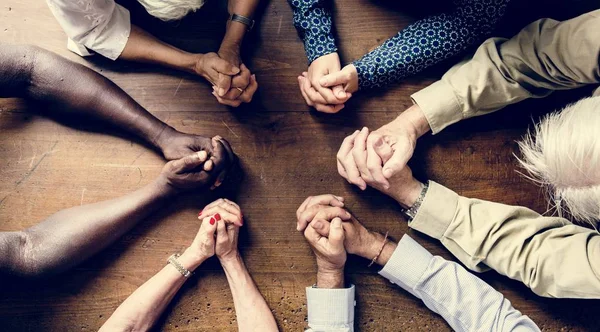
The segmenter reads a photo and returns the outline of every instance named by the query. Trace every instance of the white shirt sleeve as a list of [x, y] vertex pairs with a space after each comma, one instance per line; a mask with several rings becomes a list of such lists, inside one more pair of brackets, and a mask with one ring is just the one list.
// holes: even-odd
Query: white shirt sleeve
[[529, 318], [513, 308], [509, 301], [485, 282], [465, 270], [462, 266], [437, 256], [433, 256], [425, 249], [407, 235], [404, 235], [389, 261], [379, 273], [393, 283], [398, 285], [423, 301], [426, 306], [443, 317], [455, 331], [539, 331], [537, 325]]
[[324, 289], [313, 287], [306, 287], [307, 301], [308, 321], [309, 329], [305, 332], [354, 332], [354, 326], [355, 288], [353, 284], [350, 288], [338, 289]]
[[87, 55], [83, 47], [87, 48], [108, 58], [114, 60], [119, 57], [126, 45], [131, 29], [130, 15], [128, 10], [112, 0], [47, 0], [49, 6], [52, 12], [67, 35], [73, 43], [69, 47], [69, 49], [81, 55]]

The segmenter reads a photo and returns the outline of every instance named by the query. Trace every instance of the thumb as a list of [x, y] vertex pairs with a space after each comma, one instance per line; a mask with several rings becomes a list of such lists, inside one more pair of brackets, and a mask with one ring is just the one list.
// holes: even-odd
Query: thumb
[[344, 231], [342, 225], [342, 220], [339, 218], [334, 218], [331, 223], [330, 227], [329, 236], [329, 240], [330, 244], [336, 248], [343, 248], [344, 236]]
[[197, 152], [177, 160], [172, 161], [175, 169], [178, 173], [183, 172], [189, 171], [201, 165], [206, 161], [208, 155], [206, 151], [202, 150], [202, 151]]
[[396, 150], [388, 161], [384, 163], [383, 170], [383, 174], [388, 180], [395, 174], [403, 169], [406, 165], [410, 156], [405, 151], [401, 150]]
[[344, 85], [348, 83], [350, 81], [351, 77], [350, 73], [345, 71], [337, 71], [339, 72], [332, 73], [324, 76], [319, 80], [319, 84], [324, 87], [331, 87], [337, 85]]

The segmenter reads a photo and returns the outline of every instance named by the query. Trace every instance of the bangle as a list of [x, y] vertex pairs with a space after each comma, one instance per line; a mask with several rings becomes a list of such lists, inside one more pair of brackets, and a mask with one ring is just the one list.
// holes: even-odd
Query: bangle
[[377, 254], [372, 260], [368, 266], [369, 267], [371, 267], [376, 261], [381, 254], [387, 242], [387, 237], [388, 239], [389, 232], [386, 232], [382, 245]]
[[176, 268], [185, 278], [189, 278], [193, 273], [191, 272], [180, 264], [177, 260], [177, 258], [181, 256], [180, 254], [173, 254], [168, 258], [167, 263], [170, 264]]
[[429, 181], [427, 181], [423, 186], [419, 196], [413, 205], [411, 206], [407, 209], [402, 209], [402, 212], [408, 217], [408, 221], [410, 221], [414, 219], [421, 205], [428, 190], [429, 185]]
[[238, 22], [247, 26], [247, 30], [250, 31], [254, 26], [255, 22], [254, 20], [244, 16], [236, 14], [230, 14], [232, 15], [228, 18], [233, 22]]

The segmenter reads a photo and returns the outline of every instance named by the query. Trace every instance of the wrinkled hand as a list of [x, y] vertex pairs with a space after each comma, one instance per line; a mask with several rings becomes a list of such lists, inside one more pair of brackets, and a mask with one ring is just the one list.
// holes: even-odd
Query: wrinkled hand
[[311, 247], [317, 259], [317, 264], [319, 273], [338, 273], [339, 271], [343, 271], [347, 256], [346, 251], [344, 248], [344, 231], [342, 227], [342, 220], [339, 218], [334, 218], [331, 223], [329, 232], [327, 237], [320, 235], [311, 225], [305, 228], [304, 235]]
[[204, 207], [204, 208], [199, 214], [198, 218], [202, 219], [206, 217], [218, 215], [217, 221], [222, 219], [229, 223], [242, 227], [243, 223], [243, 216], [240, 207], [235, 203], [227, 199], [221, 198]]
[[346, 93], [354, 94], [358, 89], [358, 75], [356, 67], [352, 64], [348, 64], [343, 68], [339, 71], [331, 73], [322, 77], [319, 82], [322, 87], [330, 87], [334, 88], [341, 85]]
[[339, 57], [337, 53], [331, 53], [320, 57], [313, 61], [309, 67], [307, 72], [303, 73], [303, 75], [298, 77], [301, 92], [307, 104], [322, 112], [329, 113], [336, 113], [344, 108], [344, 104], [352, 95], [344, 91], [343, 85], [337, 85], [329, 87], [323, 87], [320, 83], [321, 78], [326, 75], [340, 71], [341, 67]]
[[237, 107], [243, 103], [250, 103], [254, 95], [258, 88], [258, 85], [255, 74], [251, 74], [247, 67], [242, 63], [240, 73], [232, 78], [231, 87], [225, 95], [221, 96], [218, 93], [218, 88], [213, 85], [213, 95], [219, 102], [219, 103], [233, 107]]
[[243, 224], [243, 218], [240, 207], [235, 203], [229, 200], [221, 198], [207, 205], [200, 213], [198, 218], [208, 219], [211, 224], [216, 224], [217, 231], [216, 238], [215, 252], [221, 263], [223, 263], [239, 257], [238, 248], [239, 227]]
[[217, 229], [217, 225], [210, 220], [212, 219], [208, 217], [203, 219], [199, 230], [192, 244], [188, 249], [199, 261], [203, 261], [211, 257], [215, 254], [215, 232]]
[[386, 190], [391, 187], [388, 179], [405, 168], [408, 161], [412, 156], [416, 145], [416, 137], [404, 128], [396, 128], [392, 130], [388, 127], [385, 126], [369, 134], [369, 129], [365, 127], [349, 136], [344, 140], [338, 152], [337, 157], [338, 173], [350, 183], [354, 184], [365, 191], [367, 184]]
[[309, 196], [300, 206], [296, 212], [297, 218], [297, 231], [304, 231], [309, 223], [314, 220], [325, 220], [329, 221], [336, 217], [338, 217], [344, 220], [348, 220], [352, 217], [344, 208], [343, 197], [327, 194], [325, 195]]
[[[342, 223], [345, 235], [344, 244], [345, 248], [348, 253], [357, 255], [362, 257], [369, 258], [373, 250], [372, 249], [377, 242], [377, 238], [376, 234], [368, 230], [355, 218], [351, 218], [351, 220]], [[310, 225], [322, 236], [329, 236], [331, 225], [330, 221], [324, 220], [314, 220]]]

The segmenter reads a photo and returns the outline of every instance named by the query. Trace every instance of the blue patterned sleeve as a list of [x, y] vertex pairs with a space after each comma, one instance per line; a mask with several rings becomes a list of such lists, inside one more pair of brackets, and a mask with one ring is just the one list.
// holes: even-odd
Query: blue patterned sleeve
[[359, 78], [359, 88], [363, 89], [383, 87], [396, 82], [403, 78], [417, 73], [443, 60], [460, 53], [473, 44], [487, 37], [493, 30], [497, 23], [504, 14], [509, 0], [455, 0], [456, 9], [452, 12], [432, 16], [413, 23], [393, 37], [389, 39], [376, 49], [354, 62]]
[[309, 64], [320, 56], [326, 55], [337, 51], [332, 31], [332, 23], [331, 4], [330, 0], [288, 0], [293, 12], [294, 25], [296, 28], [301, 39], [303, 40], [306, 54], [308, 58]]

